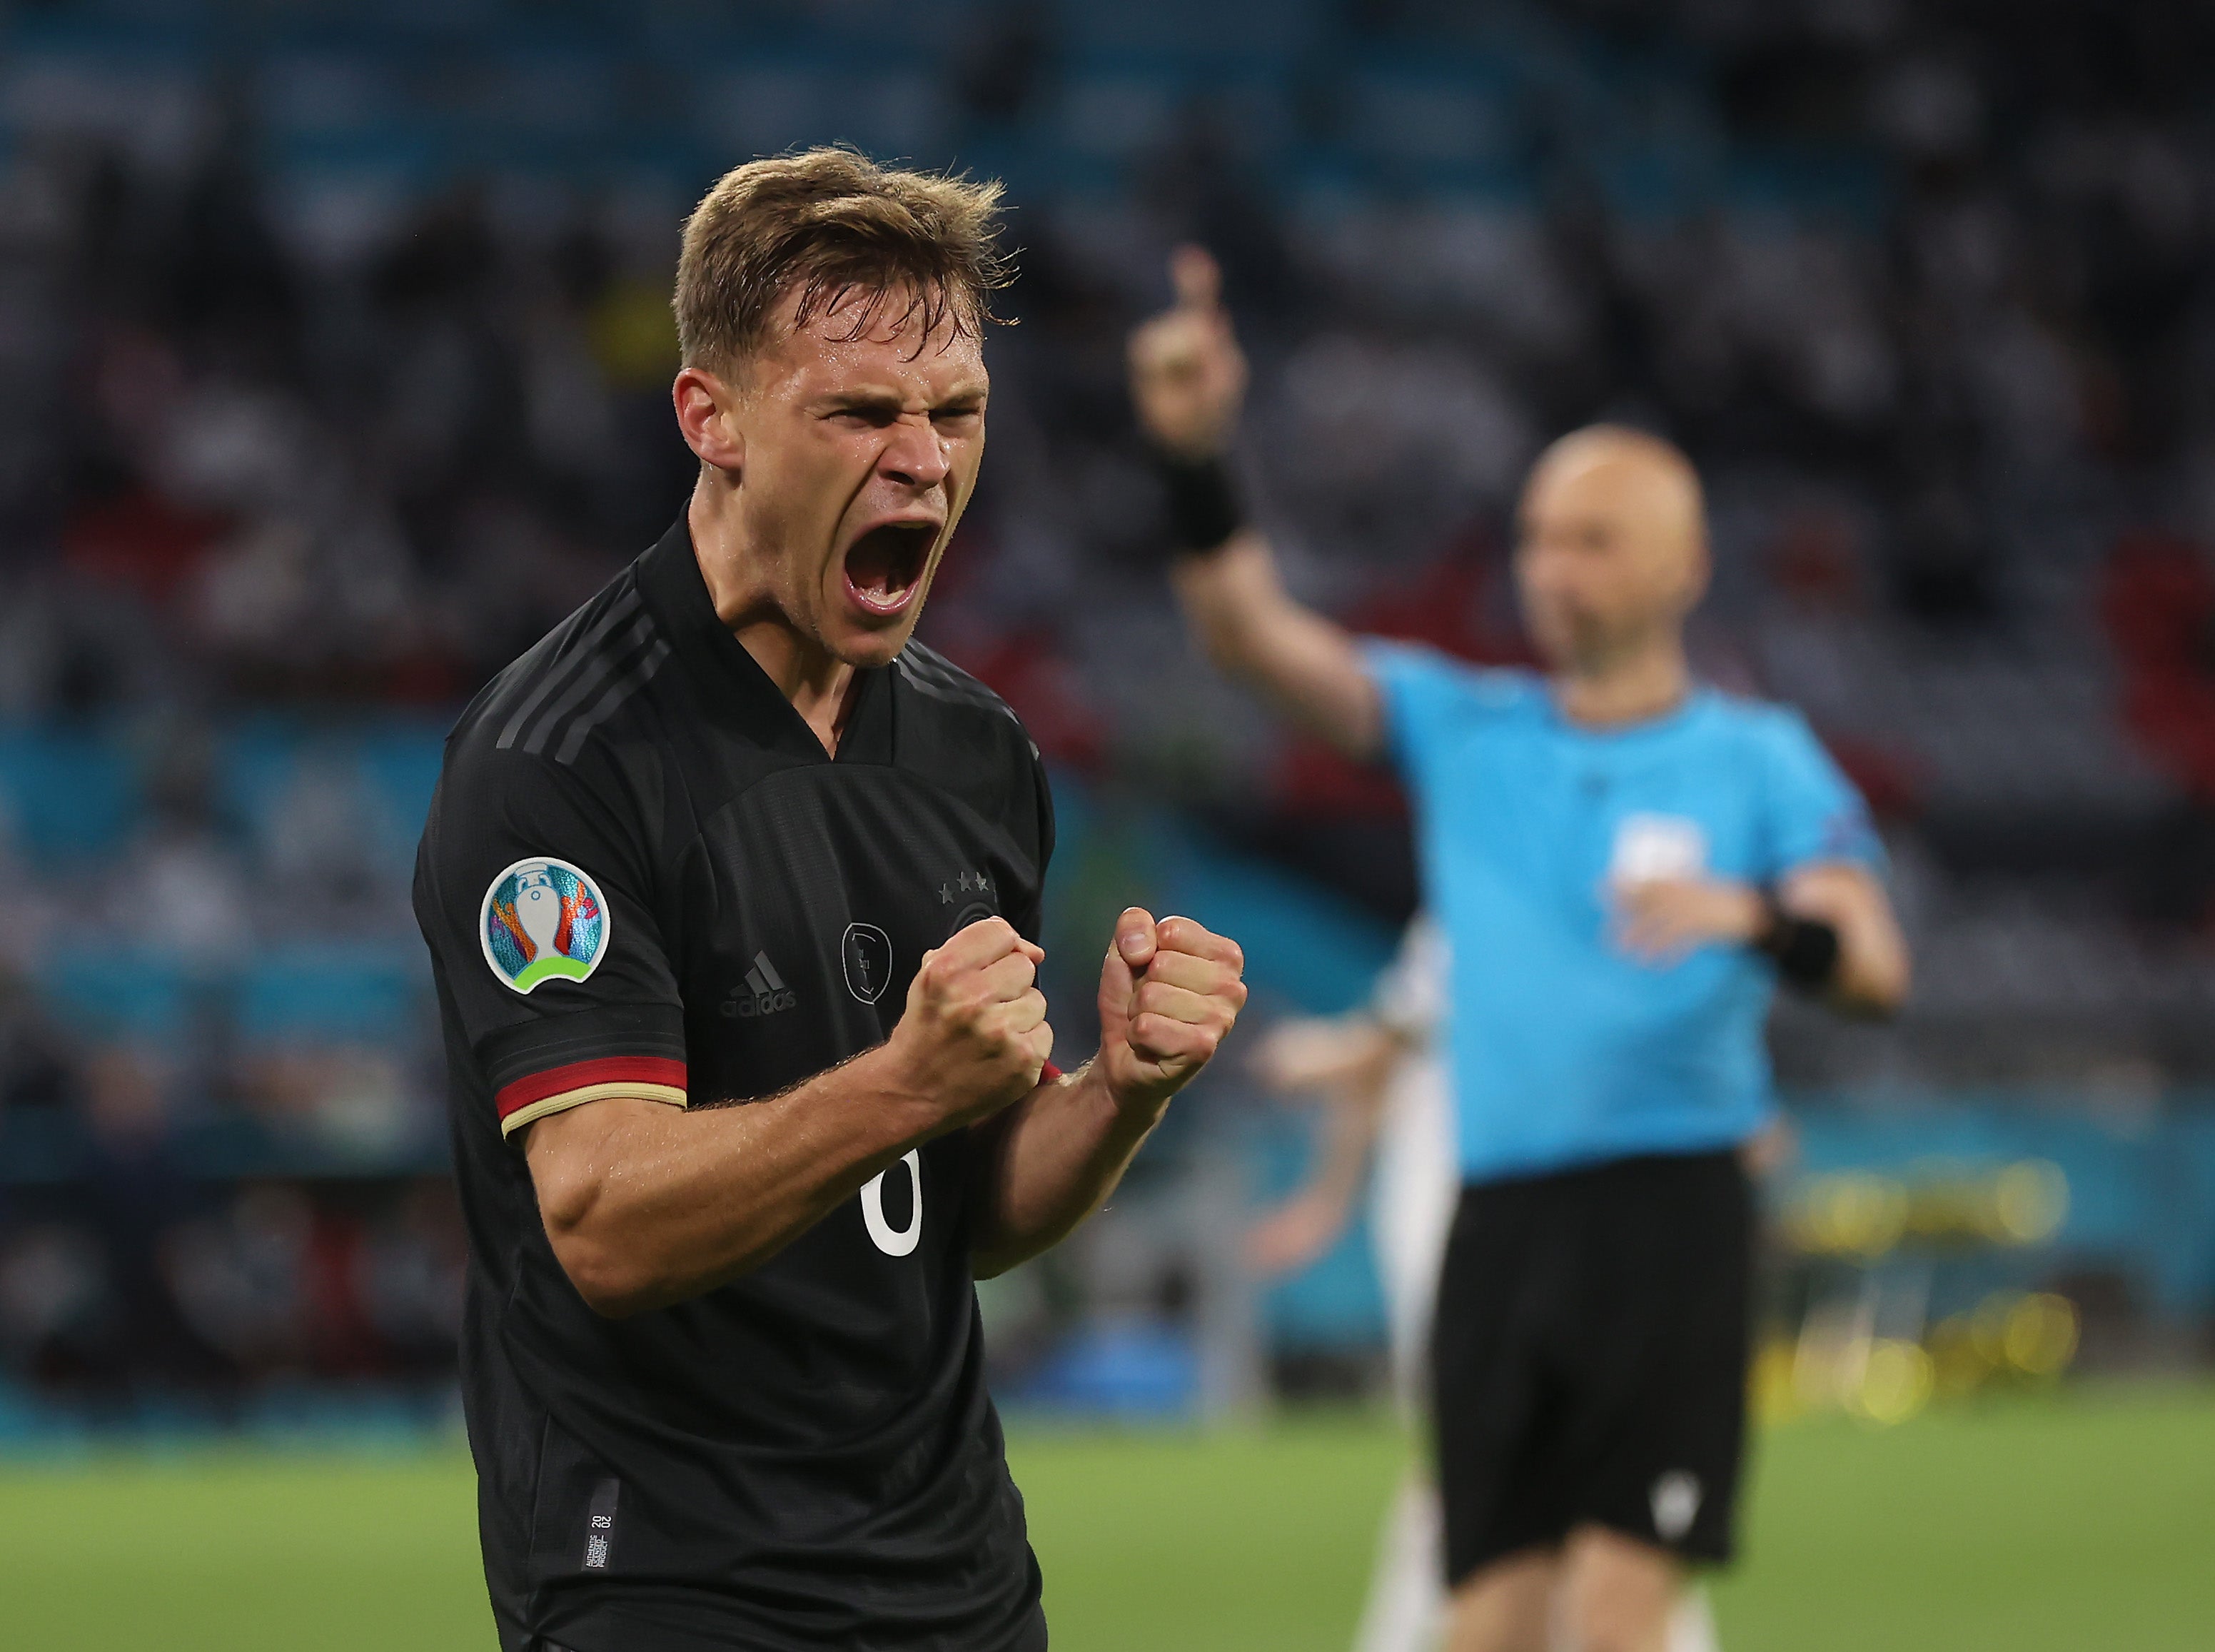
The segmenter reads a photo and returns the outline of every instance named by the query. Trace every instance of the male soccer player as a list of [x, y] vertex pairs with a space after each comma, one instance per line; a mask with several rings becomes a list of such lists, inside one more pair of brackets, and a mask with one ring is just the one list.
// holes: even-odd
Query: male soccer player
[[1346, 752], [1390, 760], [1414, 795], [1425, 900], [1446, 934], [1451, 964], [1447, 1020], [1463, 1189], [1440, 1283], [1433, 1336], [1433, 1400], [1455, 1652], [1538, 1652], [1555, 1631], [1582, 1652], [1660, 1652], [1687, 1563], [1727, 1557], [1743, 1431], [1753, 1211], [1738, 1152], [1772, 1108], [1762, 1025], [1778, 976], [1849, 1011], [1883, 1013], [1905, 996], [1907, 955], [1874, 869], [1878, 851], [1861, 802], [1796, 715], [1705, 689], [1688, 670], [1682, 628], [1706, 585], [1708, 553], [1698, 477], [1676, 448], [1633, 430], [1596, 427], [1562, 438], [1538, 460], [1520, 502], [1514, 573], [1527, 627], [1547, 673], [1475, 670], [1427, 649], [1359, 642], [1287, 594], [1265, 539], [1245, 525], [1224, 461], [1246, 376], [1206, 254], [1187, 249], [1175, 261], [1179, 304], [1133, 336], [1133, 396], [1161, 458], [1182, 556], [1173, 576], [1190, 623], [1212, 656]]
[[1056, 1242], [1104, 1198], [1175, 1090], [1210, 1058], [1243, 1000], [1237, 948], [1187, 920], [1123, 912], [1101, 973], [1101, 1052], [1077, 1072], [1053, 1071], [1034, 935], [1052, 816], [1036, 752], [1003, 703], [909, 636], [981, 461], [988, 383], [979, 338], [996, 279], [996, 186], [881, 169], [848, 150], [819, 150], [741, 166], [718, 182], [686, 223], [674, 300], [682, 350], [674, 408], [701, 469], [687, 511], [663, 539], [482, 692], [454, 731], [419, 859], [415, 906], [432, 953], [450, 1059], [456, 1153], [471, 1245], [463, 1374], [490, 1595], [504, 1652], [853, 1648], [978, 1652], [1044, 1648], [1039, 1580], [985, 1387], [972, 1275], [1003, 1270]]

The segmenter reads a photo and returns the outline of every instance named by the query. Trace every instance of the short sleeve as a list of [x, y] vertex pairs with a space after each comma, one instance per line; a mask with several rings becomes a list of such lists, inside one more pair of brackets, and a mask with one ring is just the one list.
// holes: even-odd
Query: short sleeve
[[1465, 669], [1433, 648], [1425, 646], [1366, 638], [1360, 645], [1362, 660], [1380, 693], [1385, 751], [1392, 766], [1404, 776], [1412, 776], [1414, 760], [1425, 749], [1428, 733], [1451, 700], [1455, 685]]
[[449, 757], [418, 857], [415, 909], [451, 1007], [491, 1090], [504, 1135], [545, 1115], [609, 1096], [634, 1096], [682, 1106], [687, 1101], [684, 1023], [676, 980], [651, 898], [653, 872], [644, 831], [621, 787], [533, 756], [497, 751]]
[[1813, 862], [1850, 861], [1881, 869], [1884, 852], [1863, 800], [1798, 713], [1779, 710], [1769, 726], [1766, 756], [1766, 797], [1770, 840], [1770, 875], [1778, 878]]

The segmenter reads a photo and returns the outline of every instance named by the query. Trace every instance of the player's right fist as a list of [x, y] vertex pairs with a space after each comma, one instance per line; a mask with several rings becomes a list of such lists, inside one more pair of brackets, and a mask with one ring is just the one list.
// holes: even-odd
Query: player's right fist
[[1044, 996], [1034, 983], [1043, 950], [1024, 938], [1003, 918], [995, 916], [972, 924], [924, 955], [911, 984], [904, 1012], [888, 1042], [913, 1090], [941, 1108], [949, 1127], [974, 1122], [1021, 1099], [1036, 1087], [1053, 1041]]
[[1230, 441], [1247, 381], [1247, 364], [1219, 300], [1220, 273], [1215, 260], [1203, 249], [1187, 244], [1175, 249], [1169, 269], [1177, 300], [1172, 308], [1140, 326], [1132, 335], [1128, 351], [1132, 399], [1141, 425], [1151, 442], [1181, 458], [1200, 459], [1219, 456]]

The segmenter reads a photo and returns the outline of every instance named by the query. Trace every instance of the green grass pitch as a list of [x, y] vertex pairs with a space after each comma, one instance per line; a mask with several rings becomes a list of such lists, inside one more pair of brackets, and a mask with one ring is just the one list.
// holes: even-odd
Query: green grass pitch
[[[1727, 1652], [1935, 1652], [1991, 1648], [2014, 1652], [2184, 1652], [2215, 1643], [2215, 1392], [2095, 1390], [1934, 1416], [1887, 1433], [1823, 1422], [1775, 1429], [1762, 1440], [1743, 1568], [1716, 1588]], [[291, 1652], [491, 1648], [476, 1566], [468, 1465], [454, 1455], [283, 1454], [232, 1449], [0, 1465], [0, 1526], [8, 1532], [0, 1643], [49, 1652]], [[1406, 1454], [1392, 1430], [1373, 1421], [1338, 1419], [1218, 1436], [1018, 1430], [1011, 1450], [1046, 1575], [1057, 1652], [1335, 1652], [1347, 1642], [1384, 1498]]]

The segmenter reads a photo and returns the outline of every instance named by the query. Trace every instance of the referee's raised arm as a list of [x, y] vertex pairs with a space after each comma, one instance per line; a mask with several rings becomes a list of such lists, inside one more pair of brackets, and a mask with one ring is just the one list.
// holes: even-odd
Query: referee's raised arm
[[1172, 585], [1193, 632], [1215, 663], [1261, 690], [1293, 720], [1352, 756], [1375, 756], [1384, 737], [1381, 695], [1349, 632], [1295, 599], [1285, 588], [1267, 538], [1244, 521], [1224, 455], [1235, 433], [1246, 381], [1246, 365], [1219, 298], [1219, 270], [1206, 251], [1190, 246], [1180, 249], [1170, 264], [1177, 302], [1135, 331], [1129, 351], [1132, 397], [1142, 428], [1163, 470], [1178, 555]]

